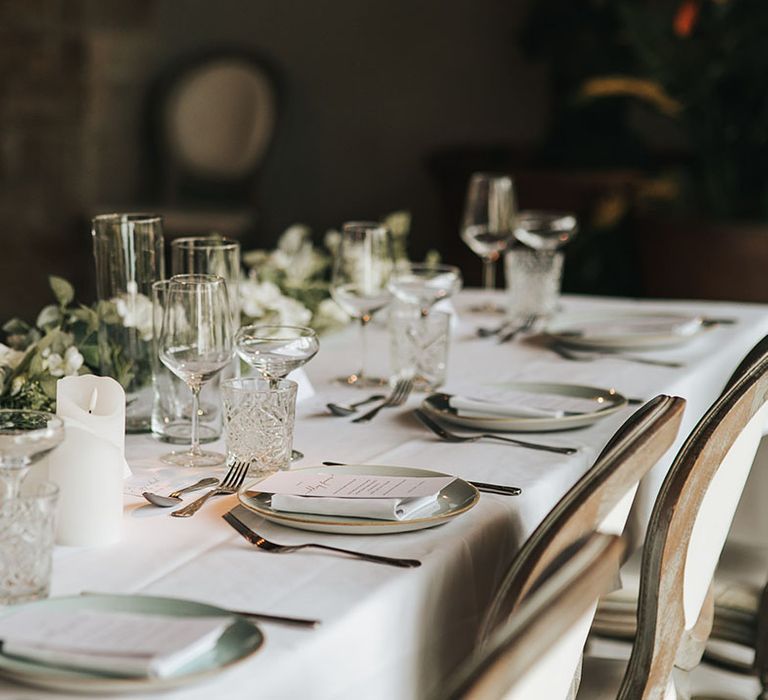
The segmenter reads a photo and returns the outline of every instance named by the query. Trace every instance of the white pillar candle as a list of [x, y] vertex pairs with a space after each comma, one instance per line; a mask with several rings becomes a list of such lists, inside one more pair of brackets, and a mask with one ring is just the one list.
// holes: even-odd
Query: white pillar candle
[[57, 414], [65, 421], [66, 437], [61, 446], [51, 453], [49, 460], [49, 479], [58, 485], [60, 490], [57, 518], [57, 544], [84, 546], [108, 544], [119, 540], [121, 532], [123, 501], [123, 480], [127, 467], [124, 456], [125, 428], [125, 394], [118, 382], [111, 378], [84, 375], [59, 379], [57, 386]]

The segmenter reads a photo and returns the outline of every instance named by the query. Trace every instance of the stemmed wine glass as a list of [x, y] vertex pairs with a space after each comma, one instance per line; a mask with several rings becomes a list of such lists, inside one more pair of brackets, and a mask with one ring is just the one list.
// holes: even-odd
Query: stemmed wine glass
[[423, 263], [405, 263], [396, 270], [390, 278], [389, 289], [399, 300], [411, 305], [418, 307], [422, 317], [427, 316], [432, 306], [441, 300], [449, 298], [461, 290], [462, 282], [462, 276], [458, 267], [450, 265]]
[[15, 498], [18, 494], [20, 485], [30, 466], [56, 448], [64, 440], [64, 425], [62, 419], [51, 413], [40, 411], [16, 409], [1, 409], [0, 414], [0, 500]]
[[359, 319], [361, 328], [362, 359], [359, 371], [341, 380], [348, 384], [356, 386], [368, 386], [385, 384], [385, 380], [368, 377], [365, 372], [367, 336], [366, 329], [374, 313], [387, 305], [391, 298], [388, 282], [394, 266], [394, 260], [392, 236], [387, 227], [378, 222], [350, 222], [343, 225], [340, 243], [335, 256], [331, 284], [331, 294], [338, 304], [351, 316]]
[[[241, 327], [235, 335], [235, 348], [240, 358], [260, 373], [264, 379], [268, 381], [272, 389], [277, 388], [279, 380], [286, 378], [289, 373], [305, 364], [315, 356], [319, 349], [319, 340], [315, 331], [311, 328], [299, 326], [254, 324]], [[301, 459], [304, 455], [299, 451], [294, 449], [291, 456], [293, 460]]]
[[[483, 286], [486, 291], [495, 290], [496, 263], [513, 238], [516, 213], [516, 201], [513, 181], [510, 176], [502, 174], [476, 173], [471, 177], [467, 193], [461, 228], [461, 237], [474, 253], [480, 256], [483, 262]], [[490, 303], [480, 309], [486, 311], [497, 309]]]
[[199, 440], [199, 394], [202, 386], [228, 365], [232, 358], [232, 321], [226, 284], [223, 278], [213, 275], [177, 275], [171, 278], [164, 314], [162, 332], [159, 345], [161, 361], [190, 388], [193, 397], [191, 435], [191, 445], [188, 451], [171, 453], [162, 457], [162, 461], [178, 466], [201, 467], [211, 467], [223, 464], [226, 458], [223, 454], [201, 450]]

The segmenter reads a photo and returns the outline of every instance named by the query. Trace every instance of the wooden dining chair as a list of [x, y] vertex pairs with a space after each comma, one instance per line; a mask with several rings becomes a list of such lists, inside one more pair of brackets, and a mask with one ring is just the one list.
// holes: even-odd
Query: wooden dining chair
[[509, 619], [495, 631], [488, 643], [459, 669], [448, 688], [442, 689], [437, 697], [441, 700], [529, 700], [536, 698], [554, 698], [551, 682], [553, 671], [561, 662], [561, 647], [568, 642], [570, 633], [593, 608], [598, 596], [614, 583], [625, 545], [619, 536], [594, 533], [561, 554], [537, 581], [526, 598]]
[[589, 470], [561, 499], [522, 546], [502, 580], [481, 626], [479, 644], [484, 643], [493, 631], [518, 605], [542, 571], [569, 546], [597, 528], [617, 535], [622, 532], [638, 482], [659, 460], [673, 443], [678, 431], [685, 403], [682, 398], [659, 395], [638, 409], [615, 433]]
[[[707, 412], [687, 439], [665, 478], [651, 514], [640, 563], [635, 632], [625, 608], [620, 616], [621, 600], [608, 595], [608, 605], [599, 605], [593, 630], [602, 635], [609, 629], [613, 613], [619, 635], [634, 637], [629, 663], [588, 658], [585, 664], [579, 696], [591, 700], [605, 697], [635, 700], [665, 697], [670, 691], [673, 667], [689, 670], [699, 663], [712, 626], [713, 598], [711, 582], [768, 416], [768, 357], [764, 353], [758, 360], [745, 363], [726, 390]], [[624, 601], [631, 600], [632, 594], [624, 591]]]

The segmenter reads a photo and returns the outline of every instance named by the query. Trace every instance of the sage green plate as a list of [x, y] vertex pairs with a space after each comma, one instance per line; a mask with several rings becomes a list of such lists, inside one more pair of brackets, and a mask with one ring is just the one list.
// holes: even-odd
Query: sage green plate
[[127, 595], [89, 594], [79, 596], [52, 598], [0, 609], [0, 617], [30, 607], [52, 611], [92, 610], [164, 615], [178, 617], [224, 616], [233, 618], [233, 623], [222, 635], [214, 649], [190, 662], [170, 676], [162, 678], [142, 678], [111, 675], [49, 666], [0, 653], [0, 677], [26, 685], [71, 692], [96, 695], [153, 692], [174, 688], [204, 680], [245, 659], [259, 649], [263, 642], [263, 635], [256, 626], [245, 618], [211, 605], [171, 598]]
[[534, 382], [504, 382], [503, 387], [533, 394], [546, 394], [594, 400], [599, 408], [594, 411], [583, 413], [567, 414], [559, 418], [547, 417], [520, 417], [487, 415], [479, 416], [462, 416], [449, 405], [450, 395], [443, 393], [437, 393], [424, 398], [420, 408], [432, 417], [466, 428], [485, 431], [514, 432], [542, 432], [566, 430], [588, 426], [624, 407], [627, 402], [626, 398], [614, 390], [570, 384]]

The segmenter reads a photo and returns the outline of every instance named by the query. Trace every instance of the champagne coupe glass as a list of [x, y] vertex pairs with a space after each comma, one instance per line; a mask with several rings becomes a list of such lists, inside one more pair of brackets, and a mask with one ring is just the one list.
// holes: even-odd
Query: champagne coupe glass
[[[279, 387], [279, 380], [286, 378], [289, 373], [305, 364], [315, 356], [319, 349], [319, 342], [316, 332], [311, 328], [299, 326], [255, 324], [241, 327], [235, 335], [235, 348], [240, 358], [260, 373], [269, 382], [271, 390]], [[292, 450], [291, 460], [301, 459], [304, 455], [297, 450]]]
[[319, 342], [316, 332], [311, 328], [298, 326], [254, 324], [241, 327], [237, 332], [234, 340], [237, 353], [246, 363], [255, 369], [269, 382], [272, 388], [276, 388], [279, 380], [287, 377], [289, 373], [305, 364], [315, 356], [319, 349]]
[[191, 445], [188, 451], [171, 453], [161, 458], [164, 462], [178, 466], [201, 467], [212, 467], [224, 464], [225, 456], [219, 453], [202, 451], [199, 441], [199, 394], [202, 386], [228, 365], [232, 358], [232, 320], [226, 284], [223, 278], [213, 275], [175, 275], [171, 280], [163, 321], [163, 327], [159, 345], [161, 361], [189, 387], [193, 396], [191, 436]]
[[450, 265], [423, 263], [404, 263], [391, 275], [389, 287], [394, 296], [401, 301], [414, 306], [418, 306], [421, 316], [427, 316], [432, 306], [442, 300], [451, 297], [461, 289], [462, 283], [462, 276], [458, 267]]
[[[510, 176], [502, 174], [476, 173], [471, 176], [468, 188], [461, 228], [461, 237], [474, 253], [480, 256], [483, 262], [483, 286], [486, 291], [495, 290], [496, 263], [513, 238], [516, 212], [516, 201], [513, 181]], [[489, 302], [480, 308], [472, 310], [495, 311], [499, 309]]]
[[569, 212], [526, 210], [519, 212], [514, 228], [514, 235], [516, 239], [530, 248], [539, 251], [554, 252], [571, 241], [578, 231], [578, 225], [576, 216]]
[[331, 293], [336, 302], [351, 316], [359, 319], [361, 328], [362, 359], [359, 371], [341, 380], [346, 383], [355, 386], [376, 386], [386, 383], [383, 379], [369, 377], [365, 374], [367, 327], [374, 313], [387, 305], [391, 299], [388, 282], [394, 268], [393, 238], [387, 227], [378, 222], [348, 222], [343, 225], [340, 243], [335, 255], [331, 283]]
[[1, 409], [0, 414], [0, 500], [15, 498], [19, 492], [19, 486], [32, 464], [46, 455], [59, 445], [64, 440], [64, 425], [62, 419], [51, 413], [40, 411], [16, 409]]

